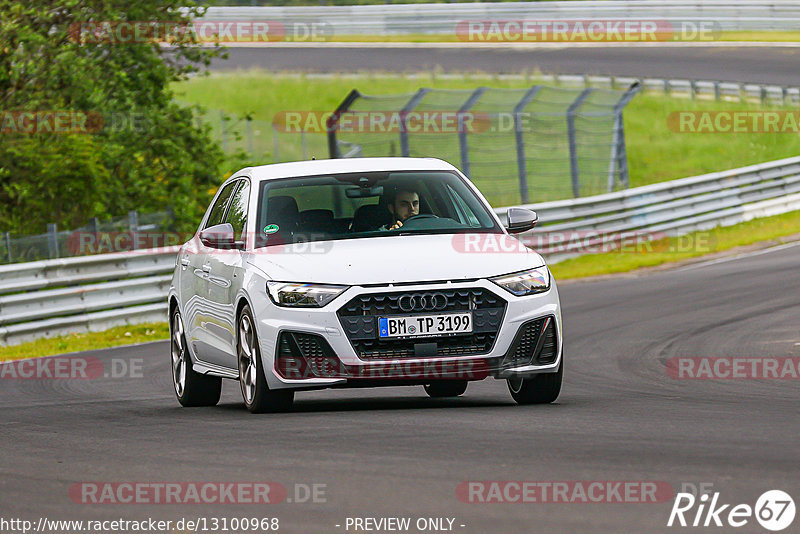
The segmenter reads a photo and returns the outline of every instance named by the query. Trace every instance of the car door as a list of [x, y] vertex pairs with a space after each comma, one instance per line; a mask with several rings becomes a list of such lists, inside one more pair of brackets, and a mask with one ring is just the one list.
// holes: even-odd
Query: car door
[[208, 282], [207, 305], [218, 321], [213, 328], [208, 330], [209, 356], [212, 362], [233, 369], [238, 368], [236, 350], [236, 331], [235, 302], [243, 277], [243, 249], [246, 241], [245, 231], [248, 214], [250, 187], [249, 179], [243, 178], [238, 184], [227, 211], [226, 217], [224, 221], [232, 225], [238, 248], [212, 251], [207, 257], [206, 264], [208, 268], [207, 278]]
[[[210, 257], [216, 250], [204, 244], [197, 237], [194, 241], [195, 254], [188, 258], [187, 270], [192, 273], [192, 298], [185, 301], [185, 314], [188, 318], [186, 327], [190, 342], [196, 356], [204, 362], [219, 364], [220, 359], [214, 348], [213, 340], [217, 337], [217, 331], [222, 328], [224, 323], [210, 304], [208, 292], [209, 287]], [[209, 213], [201, 230], [223, 223], [227, 214], [227, 209], [238, 185], [238, 180], [229, 182], [223, 186], [212, 204]]]

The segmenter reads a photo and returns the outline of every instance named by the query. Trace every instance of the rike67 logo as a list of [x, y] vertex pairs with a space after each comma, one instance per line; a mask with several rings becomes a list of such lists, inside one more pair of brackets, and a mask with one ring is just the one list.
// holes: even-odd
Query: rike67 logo
[[668, 521], [666, 526], [697, 527], [710, 527], [708, 526], [740, 528], [755, 519], [760, 526], [770, 531], [782, 531], [792, 524], [795, 517], [795, 504], [791, 496], [782, 490], [770, 490], [763, 493], [756, 501], [755, 506], [747, 504], [738, 504], [734, 505], [721, 502], [719, 492], [715, 492], [711, 495], [706, 493], [697, 497], [691, 493], [677, 493]]

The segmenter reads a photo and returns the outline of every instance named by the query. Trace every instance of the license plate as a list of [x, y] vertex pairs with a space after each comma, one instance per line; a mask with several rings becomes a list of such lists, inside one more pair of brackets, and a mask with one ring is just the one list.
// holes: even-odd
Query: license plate
[[438, 315], [427, 315], [384, 317], [378, 318], [379, 338], [433, 336], [466, 333], [472, 332], [472, 315], [469, 311], [465, 313], [454, 313]]

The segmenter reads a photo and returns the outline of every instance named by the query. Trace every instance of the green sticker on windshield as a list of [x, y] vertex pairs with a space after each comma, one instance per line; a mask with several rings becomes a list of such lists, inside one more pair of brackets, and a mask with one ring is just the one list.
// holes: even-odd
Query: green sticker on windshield
[[279, 231], [279, 226], [275, 224], [271, 224], [266, 226], [263, 230], [265, 234], [271, 234], [275, 233]]

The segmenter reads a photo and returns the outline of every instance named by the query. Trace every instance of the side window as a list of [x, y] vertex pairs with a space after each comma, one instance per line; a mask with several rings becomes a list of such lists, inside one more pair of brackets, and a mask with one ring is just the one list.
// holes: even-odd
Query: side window
[[207, 222], [204, 228], [208, 228], [222, 223], [225, 216], [225, 211], [229, 200], [238, 182], [237, 180], [226, 185], [223, 189], [213, 205]]
[[449, 194], [450, 195], [459, 214], [462, 219], [461, 223], [467, 224], [473, 227], [480, 227], [481, 225], [477, 218], [461, 196], [448, 184], [446, 187]]
[[235, 236], [237, 241], [244, 242], [244, 232], [246, 225], [248, 210], [250, 185], [248, 181], [244, 179], [240, 181], [241, 185], [234, 195], [225, 221], [229, 223], [233, 226]]

